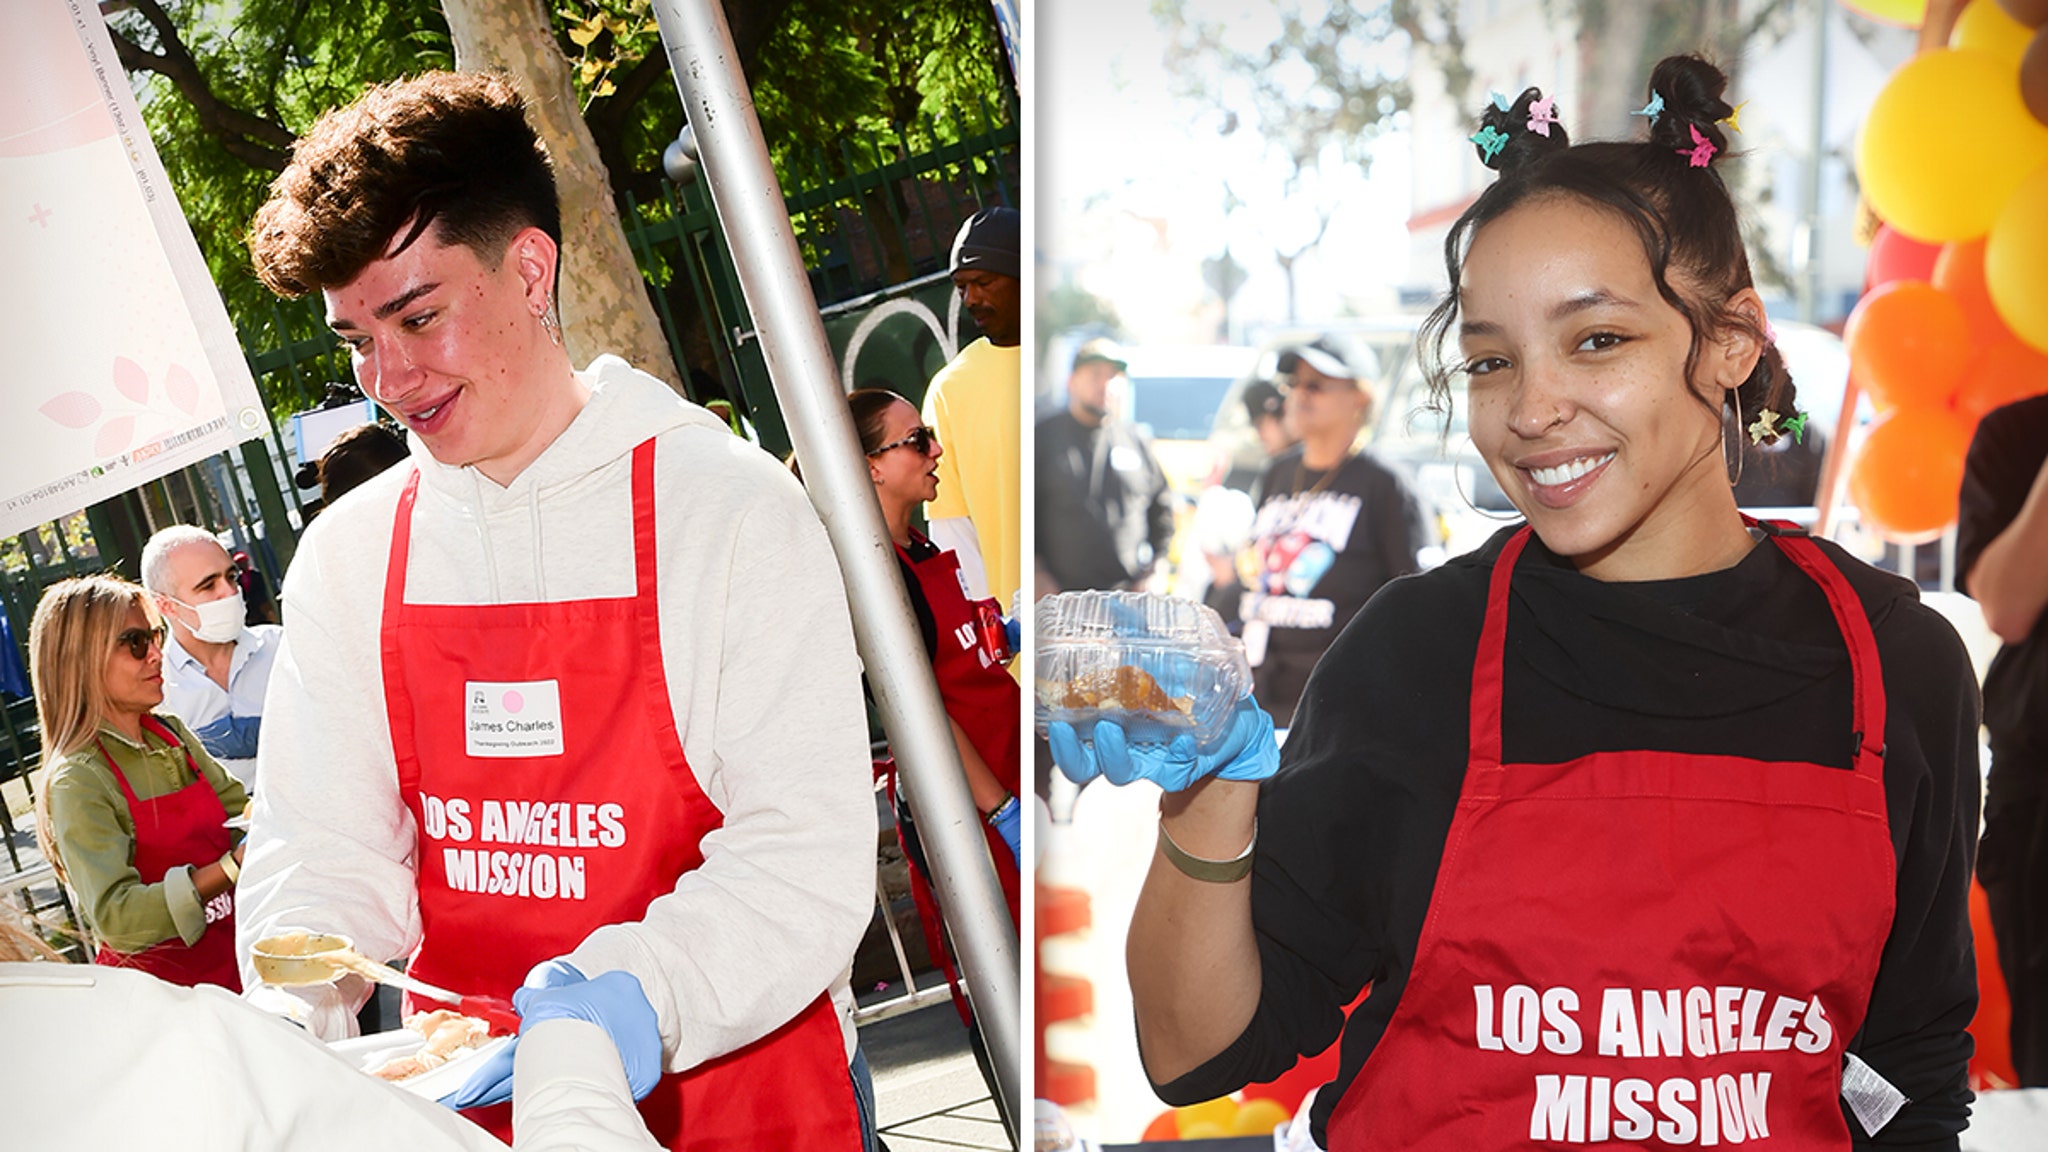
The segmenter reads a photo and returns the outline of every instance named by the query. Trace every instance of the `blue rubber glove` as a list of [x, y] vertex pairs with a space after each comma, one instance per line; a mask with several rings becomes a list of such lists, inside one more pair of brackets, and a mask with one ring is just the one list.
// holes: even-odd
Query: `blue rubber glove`
[[1021, 651], [1021, 639], [1022, 631], [1021, 620], [1013, 614], [1004, 620], [1004, 626], [1007, 649], [1014, 654]]
[[1055, 763], [1069, 779], [1081, 785], [1099, 776], [1118, 786], [1147, 778], [1168, 792], [1178, 792], [1209, 776], [1235, 781], [1259, 781], [1271, 776], [1278, 768], [1279, 750], [1270, 716], [1249, 695], [1236, 704], [1222, 739], [1208, 752], [1199, 751], [1191, 734], [1179, 734], [1166, 744], [1130, 745], [1120, 724], [1105, 719], [1096, 723], [1092, 747], [1083, 744], [1071, 723], [1053, 722], [1048, 729], [1048, 742]]
[[500, 1103], [510, 1100], [513, 1093], [514, 1060], [517, 1041], [515, 1037], [512, 1042], [507, 1044], [481, 1062], [461, 1087], [439, 1098], [438, 1103], [457, 1110]]
[[619, 1051], [629, 1086], [636, 1101], [650, 1094], [663, 1072], [662, 1047], [658, 1017], [636, 976], [615, 970], [586, 981], [577, 969], [563, 961], [553, 961], [530, 974], [528, 985], [513, 994], [513, 1002], [521, 1016], [521, 1034], [542, 1021], [554, 1019], [577, 1019], [596, 1023], [604, 1029]]
[[[517, 1041], [515, 1036], [512, 1041], [478, 1065], [461, 1087], [439, 1099], [441, 1104], [457, 1110], [500, 1103], [511, 1099], [513, 1092], [513, 1075]], [[535, 966], [525, 978], [523, 989], [554, 989], [585, 983], [588, 977], [566, 960], [554, 959]], [[523, 1017], [521, 1031], [525, 1030], [527, 1022]]]
[[1018, 798], [1012, 794], [1007, 801], [986, 819], [999, 834], [1012, 853], [1014, 863], [1021, 865], [1021, 804]]

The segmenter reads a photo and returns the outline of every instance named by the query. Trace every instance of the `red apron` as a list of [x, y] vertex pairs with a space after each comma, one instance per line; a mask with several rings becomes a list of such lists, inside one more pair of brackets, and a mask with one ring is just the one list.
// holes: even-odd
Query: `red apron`
[[[390, 554], [381, 634], [385, 691], [401, 794], [418, 823], [419, 904], [424, 936], [410, 967], [420, 979], [464, 992], [509, 997], [533, 965], [570, 952], [599, 926], [642, 920], [650, 903], [703, 861], [702, 838], [722, 825], [722, 813], [702, 792], [681, 747], [666, 683], [659, 636], [653, 440], [638, 445], [631, 461], [636, 595], [617, 599], [481, 605], [411, 605], [403, 594], [418, 473], [409, 478], [399, 503]], [[654, 1137], [670, 1149], [859, 1148], [860, 1126], [837, 1009], [823, 992], [788, 1023], [745, 1048], [664, 1078], [639, 1107]], [[502, 1138], [510, 1139], [510, 1105], [467, 1113]]]
[[1329, 1148], [1494, 1150], [1556, 1143], [1698, 1148], [1766, 1139], [1771, 1150], [1849, 1149], [1850, 1139], [1838, 1100], [1847, 1041], [1859, 1030], [1894, 909], [1894, 866], [1882, 774], [1885, 703], [1876, 645], [1858, 598], [1835, 566], [1804, 536], [1771, 537], [1824, 591], [1851, 655], [1856, 743], [1853, 768], [1650, 751], [1599, 752], [1559, 765], [1501, 763], [1501, 685], [1511, 572], [1530, 535], [1526, 527], [1508, 542], [1494, 568], [1472, 688], [1471, 757], [1408, 981], [1384, 1034], [1330, 1117]]
[[[946, 714], [958, 723], [997, 781], [1014, 795], [1020, 795], [1020, 689], [1007, 670], [982, 654], [977, 621], [954, 552], [943, 550], [918, 563], [900, 546], [897, 553], [911, 568], [933, 616], [938, 637], [934, 671]], [[1019, 868], [1002, 836], [984, 820], [982, 827], [1014, 924], [1021, 924]]]
[[[232, 847], [225, 808], [190, 753], [167, 727], [145, 714], [142, 727], [169, 746], [182, 749], [195, 781], [183, 788], [149, 800], [140, 800], [102, 742], [97, 748], [122, 791], [134, 825], [133, 864], [143, 884], [159, 884], [170, 869], [190, 865], [203, 867], [225, 855]], [[212, 983], [238, 992], [242, 989], [235, 950], [234, 898], [232, 888], [206, 902], [206, 928], [197, 943], [188, 946], [179, 939], [164, 940], [139, 952], [123, 953], [102, 945], [96, 953], [95, 963], [139, 969], [171, 983], [187, 986]]]

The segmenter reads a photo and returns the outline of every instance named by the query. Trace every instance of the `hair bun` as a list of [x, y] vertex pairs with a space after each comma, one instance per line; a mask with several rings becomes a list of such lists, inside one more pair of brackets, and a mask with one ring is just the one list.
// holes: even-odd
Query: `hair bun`
[[1489, 101], [1481, 116], [1479, 129], [1470, 137], [1483, 163], [1498, 172], [1509, 173], [1547, 153], [1569, 147], [1570, 140], [1552, 100], [1534, 86], [1528, 88], [1503, 111], [1498, 101]]
[[1720, 123], [1732, 114], [1735, 109], [1722, 98], [1729, 80], [1717, 66], [1696, 55], [1679, 55], [1664, 58], [1655, 66], [1648, 86], [1651, 100], [1662, 98], [1662, 113], [1651, 118], [1649, 142], [1691, 156], [1703, 142], [1712, 145], [1711, 159], [1727, 155], [1727, 136]]

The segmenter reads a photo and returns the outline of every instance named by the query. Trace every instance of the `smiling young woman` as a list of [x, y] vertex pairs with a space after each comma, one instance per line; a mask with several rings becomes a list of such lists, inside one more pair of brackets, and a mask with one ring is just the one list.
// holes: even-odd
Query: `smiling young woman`
[[1455, 225], [1445, 248], [1451, 290], [1422, 331], [1437, 388], [1465, 376], [1472, 441], [1528, 523], [1505, 528], [1479, 550], [1383, 588], [1328, 650], [1310, 679], [1282, 757], [1249, 702], [1222, 748], [1194, 757], [1051, 732], [1054, 755], [1068, 775], [1166, 781], [1159, 851], [1134, 916], [1128, 952], [1141, 1051], [1162, 1097], [1188, 1104], [1272, 1077], [1341, 1036], [1341, 1070], [1316, 1098], [1312, 1127], [1326, 1149], [1509, 1149], [1540, 1142], [1704, 1145], [1771, 1136], [1787, 1147], [1845, 1149], [1868, 1133], [1901, 1145], [1954, 1148], [1968, 1113], [1966, 1028], [1976, 1003], [1966, 904], [1977, 823], [1976, 684], [1956, 634], [1908, 585], [1788, 526], [1745, 522], [1723, 463], [1748, 428], [1772, 429], [1795, 405], [1743, 253], [1736, 209], [1712, 161], [1726, 152], [1724, 76], [1703, 60], [1681, 56], [1660, 62], [1649, 83], [1647, 140], [1573, 145], [1539, 91], [1495, 102], [1473, 142], [1500, 175]]

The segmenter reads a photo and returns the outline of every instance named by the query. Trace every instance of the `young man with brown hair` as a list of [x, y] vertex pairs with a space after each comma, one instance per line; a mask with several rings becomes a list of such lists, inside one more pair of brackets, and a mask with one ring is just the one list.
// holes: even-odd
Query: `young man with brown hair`
[[[858, 672], [844, 591], [822, 527], [791, 476], [714, 417], [613, 356], [576, 371], [563, 347], [555, 295], [561, 226], [549, 163], [512, 86], [500, 76], [439, 73], [379, 88], [321, 120], [299, 143], [250, 239], [259, 276], [282, 294], [320, 292], [365, 392], [410, 429], [413, 456], [326, 511], [308, 531], [287, 580], [290, 620], [273, 682], [262, 752], [264, 779], [245, 876], [242, 947], [292, 926], [343, 932], [378, 960], [409, 956], [414, 976], [468, 993], [513, 996], [528, 1025], [562, 1015], [600, 1022], [618, 1046], [650, 1130], [668, 1147], [862, 1147], [873, 1111], [861, 1109], [846, 971], [872, 912], [874, 820]], [[296, 1011], [324, 1035], [341, 1035], [364, 989], [316, 989]], [[446, 1102], [488, 1105], [510, 1095], [509, 1061]], [[502, 1131], [502, 1108], [478, 1117]]]

